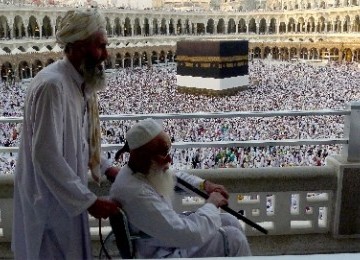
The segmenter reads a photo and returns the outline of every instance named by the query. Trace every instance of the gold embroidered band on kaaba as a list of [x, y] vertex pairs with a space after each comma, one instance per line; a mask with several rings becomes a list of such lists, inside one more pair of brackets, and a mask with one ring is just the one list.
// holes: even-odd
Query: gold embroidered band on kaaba
[[178, 62], [178, 66], [183, 67], [192, 67], [209, 68], [213, 67], [220, 68], [228, 68], [237, 67], [241, 67], [245, 65], [248, 65], [248, 61], [243, 61], [245, 62], [223, 62], [219, 63], [215, 62], [211, 63], [207, 62], [198, 62], [194, 63], [188, 62]]
[[231, 62], [248, 61], [248, 55], [242, 55], [225, 57], [215, 56], [192, 56], [182, 55], [178, 55], [176, 58], [178, 62], [182, 62], [199, 63], [206, 63], [217, 62], [215, 63], [224, 62]]

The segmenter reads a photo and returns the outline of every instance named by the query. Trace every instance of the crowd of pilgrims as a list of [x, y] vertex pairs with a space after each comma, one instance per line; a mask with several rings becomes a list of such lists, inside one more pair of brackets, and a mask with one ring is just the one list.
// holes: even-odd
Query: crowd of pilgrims
[[[331, 63], [323, 66], [302, 62], [294, 63], [253, 60], [249, 64], [250, 87], [230, 96], [215, 96], [184, 94], [178, 91], [176, 81], [176, 67], [144, 67], [120, 69], [108, 76], [106, 89], [99, 93], [100, 114], [108, 115], [119, 114], [182, 113], [204, 112], [302, 110], [344, 109], [350, 101], [359, 100], [358, 83], [360, 79], [359, 67], [357, 63]], [[337, 138], [343, 138], [344, 116], [278, 116], [274, 117], [258, 117], [171, 119], [163, 119], [164, 130], [169, 133], [173, 142], [191, 142], [263, 140]], [[341, 145], [326, 145], [278, 146], [263, 147], [201, 148], [172, 149], [173, 167], [178, 169], [231, 167], [244, 168], [302, 166], [321, 166], [325, 164], [325, 159], [328, 155], [340, 153]], [[1, 84], [0, 89], [0, 113], [2, 117], [22, 116], [26, 86], [16, 82], [12, 87]], [[123, 144], [126, 138], [126, 132], [135, 121], [131, 120], [101, 121], [103, 144]], [[21, 124], [11, 123], [0, 123], [0, 146], [18, 146]], [[0, 173], [12, 173], [16, 162], [16, 153], [1, 153], [0, 158]], [[124, 154], [116, 164], [124, 165], [128, 155]], [[105, 153], [112, 161], [116, 151]]]

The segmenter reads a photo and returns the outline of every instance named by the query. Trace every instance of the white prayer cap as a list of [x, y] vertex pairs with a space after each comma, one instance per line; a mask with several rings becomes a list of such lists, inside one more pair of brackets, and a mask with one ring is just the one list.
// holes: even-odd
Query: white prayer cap
[[69, 43], [74, 43], [74, 42], [87, 39], [90, 36], [101, 29], [105, 30], [106, 26], [106, 21], [104, 16], [99, 12], [97, 8], [88, 8], [87, 10], [79, 9], [68, 11], [65, 15], [61, 22], [60, 27], [56, 35], [56, 40], [60, 45], [64, 46]]
[[137, 123], [130, 128], [126, 135], [126, 138], [129, 145], [130, 150], [136, 149], [146, 144], [152, 140], [163, 131], [163, 129], [161, 125], [153, 119], [149, 118], [142, 120]]

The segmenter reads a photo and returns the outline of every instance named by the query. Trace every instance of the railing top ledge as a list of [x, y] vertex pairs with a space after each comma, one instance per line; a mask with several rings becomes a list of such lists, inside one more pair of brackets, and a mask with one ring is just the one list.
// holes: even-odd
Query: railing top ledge
[[[239, 111], [217, 112], [206, 112], [184, 113], [165, 113], [143, 114], [126, 114], [104, 115], [100, 115], [100, 119], [104, 121], [113, 120], [140, 120], [145, 119], [150, 117], [156, 119], [182, 119], [205, 118], [223, 118], [246, 117], [266, 117], [289, 116], [315, 116], [338, 115], [350, 115], [351, 110], [348, 108], [341, 110], [333, 109], [311, 110], [294, 110], [272, 111]], [[0, 123], [10, 122], [17, 123], [22, 122], [23, 117], [0, 117]], [[354, 106], [356, 106], [357, 102], [354, 102]], [[358, 106], [360, 106], [360, 102], [358, 102]], [[353, 103], [351, 103], [351, 107], [353, 107]]]
[[[337, 184], [337, 178], [335, 168], [330, 166], [314, 167], [296, 166], [298, 167], [273, 168], [269, 167], [265, 168], [252, 168], [248, 169], [230, 168], [187, 170], [188, 172], [214, 182], [225, 185], [230, 192], [254, 192], [309, 191], [336, 190]], [[5, 188], [12, 190], [14, 175], [0, 175], [0, 186], [5, 189], [0, 189], [0, 197], [5, 196], [9, 196]], [[100, 190], [99, 192], [107, 191], [109, 188], [108, 183], [104, 182], [104, 186], [95, 188]], [[92, 182], [90, 177], [90, 183], [93, 187]]]
[[239, 191], [239, 186], [243, 192], [266, 192], [271, 191], [275, 192], [288, 191], [308, 191], [331, 190], [336, 190], [337, 184], [337, 178], [335, 168], [330, 166], [315, 167], [303, 166], [298, 166], [296, 167], [289, 167], [279, 168], [281, 167], [251, 168], [242, 169], [236, 168], [230, 168], [195, 170], [186, 170], [189, 172], [208, 180], [225, 185], [230, 191]]
[[[206, 169], [194, 169], [186, 170], [196, 175], [216, 176], [220, 176], [222, 178], [231, 178], [229, 179], [238, 178], [252, 178], [256, 179], [261, 178], [265, 178], [270, 176], [275, 178], [279, 177], [280, 178], [287, 176], [290, 178], [296, 178], [302, 176], [307, 178], [311, 178], [318, 175], [330, 176], [335, 175], [335, 170], [333, 167], [329, 166], [314, 167], [310, 166], [298, 166], [294, 167], [274, 167], [252, 168], [228, 168]], [[264, 175], [264, 170], [266, 170], [266, 175]]]
[[324, 109], [320, 110], [300, 110], [268, 111], [239, 111], [217, 112], [206, 112], [184, 113], [165, 113], [143, 114], [128, 114], [106, 115], [100, 115], [101, 120], [139, 120], [151, 117], [155, 119], [181, 119], [204, 118], [223, 118], [246, 117], [265, 117], [288, 116], [315, 116], [338, 115], [350, 115], [350, 109], [339, 110], [331, 109]]

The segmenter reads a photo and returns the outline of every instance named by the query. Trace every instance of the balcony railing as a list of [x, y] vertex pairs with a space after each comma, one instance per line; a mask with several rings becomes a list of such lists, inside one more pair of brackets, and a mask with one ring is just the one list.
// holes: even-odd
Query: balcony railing
[[[326, 166], [320, 167], [303, 167], [234, 169], [189, 170], [189, 172], [218, 183], [225, 185], [231, 194], [229, 207], [242, 213], [248, 218], [269, 230], [269, 235], [264, 235], [248, 226], [243, 224], [254, 255], [310, 254], [315, 253], [360, 252], [359, 240], [360, 234], [360, 194], [360, 162], [360, 128], [360, 104], [355, 102], [345, 110], [295, 111], [208, 113], [178, 114], [126, 115], [102, 116], [101, 120], [136, 120], [150, 117], [162, 119], [221, 118], [244, 117], [305, 116], [339, 115], [345, 117], [344, 138], [329, 139], [295, 140], [276, 140], [220, 142], [178, 142], [173, 144], [173, 148], [212, 147], [288, 146], [295, 146], [311, 144], [343, 144], [342, 154], [327, 157]], [[12, 257], [9, 247], [11, 239], [13, 180], [13, 175], [0, 175], [0, 256]], [[189, 193], [180, 193], [175, 196], [173, 204], [178, 211], [191, 210], [198, 207], [204, 201]], [[94, 254], [96, 256], [99, 249], [98, 220], [90, 219]], [[91, 182], [90, 187], [97, 195], [107, 195], [109, 186], [106, 182], [100, 187]], [[0, 123], [21, 123], [22, 118], [0, 118]], [[104, 150], [116, 150], [122, 145], [114, 144], [103, 145]], [[0, 153], [16, 152], [18, 148], [0, 147]], [[103, 221], [103, 235], [109, 232], [108, 222]]]

